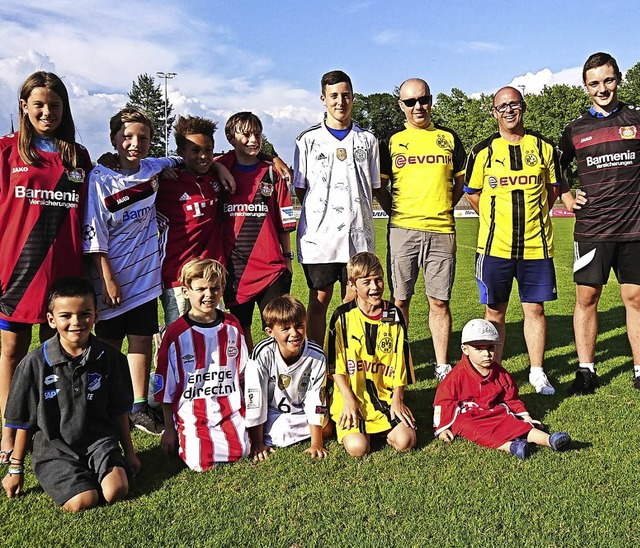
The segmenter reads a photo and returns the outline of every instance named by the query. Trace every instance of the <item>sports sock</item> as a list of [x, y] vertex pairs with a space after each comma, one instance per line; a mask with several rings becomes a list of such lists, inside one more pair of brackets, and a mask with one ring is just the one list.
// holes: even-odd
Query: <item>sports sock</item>
[[135, 399], [130, 413], [134, 414], [138, 412], [143, 411], [145, 407], [147, 402], [147, 398], [137, 398], [139, 399]]
[[636, 377], [640, 377], [640, 365], [634, 365], [634, 376]]
[[593, 363], [579, 363], [579, 368], [583, 369], [588, 369], [593, 373], [595, 373], [595, 364]]

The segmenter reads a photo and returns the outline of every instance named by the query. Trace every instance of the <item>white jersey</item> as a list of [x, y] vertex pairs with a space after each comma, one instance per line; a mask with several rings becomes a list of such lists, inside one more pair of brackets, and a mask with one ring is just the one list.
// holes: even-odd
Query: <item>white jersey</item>
[[181, 157], [165, 158], [146, 158], [141, 160], [139, 171], [133, 174], [124, 175], [98, 164], [89, 174], [87, 207], [85, 213], [83, 231], [83, 250], [85, 254], [106, 253], [113, 272], [123, 294], [122, 303], [117, 309], [107, 307], [102, 301], [102, 283], [94, 266], [92, 270], [93, 283], [98, 297], [98, 313], [101, 320], [112, 318], [158, 297], [161, 292], [161, 268], [155, 202], [158, 186], [158, 174], [166, 167], [176, 167], [182, 164]]
[[325, 124], [321, 123], [303, 132], [296, 140], [294, 163], [294, 187], [306, 190], [297, 231], [298, 262], [305, 264], [332, 263], [346, 263], [354, 254], [364, 251], [375, 252], [375, 245], [372, 202], [372, 190], [381, 187], [378, 142], [373, 134], [360, 128], [354, 123], [351, 130], [344, 139], [339, 140], [330, 133]]
[[240, 325], [234, 316], [219, 311], [218, 319], [211, 324], [199, 324], [189, 319], [187, 315], [181, 317], [169, 326], [163, 338], [158, 356], [158, 365], [154, 379], [154, 398], [157, 403], [171, 403], [179, 444], [179, 455], [191, 470], [200, 471], [210, 469], [215, 463], [235, 461], [249, 454], [250, 447], [244, 416], [245, 411], [242, 387], [247, 355], [245, 340]]
[[326, 359], [321, 347], [312, 341], [306, 339], [299, 360], [290, 366], [286, 364], [279, 350], [277, 342], [273, 337], [262, 341], [255, 347], [246, 369], [245, 384], [246, 419], [248, 427], [264, 424], [264, 443], [270, 446], [285, 447], [304, 440], [310, 437], [309, 425], [325, 426], [327, 419], [326, 390]]

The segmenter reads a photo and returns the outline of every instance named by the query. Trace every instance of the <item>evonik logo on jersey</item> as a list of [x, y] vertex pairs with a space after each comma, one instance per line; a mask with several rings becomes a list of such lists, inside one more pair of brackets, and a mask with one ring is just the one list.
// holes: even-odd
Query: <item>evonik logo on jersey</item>
[[31, 205], [38, 205], [64, 207], [69, 209], [78, 207], [80, 196], [75, 190], [68, 191], [37, 189], [32, 189], [25, 186], [16, 186], [14, 190], [14, 197], [17, 199], [27, 199]]
[[452, 165], [453, 161], [452, 156], [448, 154], [428, 155], [411, 155], [399, 154], [395, 156], [394, 164], [396, 168], [401, 169], [407, 165], [426, 164], [437, 164]]
[[502, 186], [529, 185], [544, 184], [544, 179], [542, 174], [538, 175], [530, 175], [510, 176], [506, 176], [498, 178], [494, 176], [488, 176], [487, 182], [490, 187], [495, 189], [498, 185]]

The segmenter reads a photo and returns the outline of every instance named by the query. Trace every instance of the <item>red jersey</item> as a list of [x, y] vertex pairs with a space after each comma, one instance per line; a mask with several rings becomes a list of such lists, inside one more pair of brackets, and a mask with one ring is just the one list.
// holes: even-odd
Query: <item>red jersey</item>
[[234, 150], [215, 160], [220, 162], [230, 170], [236, 182], [236, 190], [234, 194], [225, 193], [222, 198], [222, 226], [227, 270], [229, 274], [224, 297], [226, 307], [235, 306], [249, 301], [273, 283], [287, 268], [282, 252], [279, 235], [294, 230], [296, 225], [288, 187], [267, 162], [260, 161], [251, 171], [245, 171], [235, 163], [236, 157]]
[[209, 324], [202, 324], [192, 321], [186, 314], [169, 326], [163, 338], [158, 357], [158, 365], [154, 379], [154, 398], [157, 403], [171, 403], [179, 442], [179, 455], [190, 468], [197, 471], [207, 470], [217, 462], [228, 462], [237, 460], [248, 454], [250, 446], [245, 426], [245, 407], [243, 395], [244, 372], [247, 361], [247, 351], [243, 333], [237, 319], [231, 315], [219, 311], [217, 320]]
[[474, 368], [467, 356], [463, 355], [461, 360], [437, 387], [434, 402], [434, 431], [436, 436], [446, 429], [450, 429], [452, 433], [488, 447], [496, 448], [528, 432], [534, 426], [516, 416], [528, 414], [524, 404], [519, 398], [517, 385], [509, 373], [496, 362], [492, 363], [489, 375], [484, 377]]
[[222, 262], [223, 258], [220, 225], [217, 219], [218, 200], [220, 187], [218, 181], [213, 181], [211, 174], [197, 176], [182, 170], [177, 180], [161, 179], [156, 199], [157, 219], [159, 229], [162, 266], [162, 280], [164, 288], [178, 287], [180, 272], [185, 263], [194, 257], [211, 258]]
[[38, 151], [42, 159], [40, 166], [27, 165], [20, 157], [18, 151], [18, 133], [0, 137], [0, 225], [4, 231], [0, 251], [0, 318], [10, 321], [30, 324], [46, 322], [48, 292], [52, 282], [62, 276], [81, 276], [83, 271], [82, 240], [82, 221], [87, 189], [85, 178], [92, 166], [88, 153], [84, 147], [77, 145], [78, 167], [74, 170], [66, 169], [58, 152]]

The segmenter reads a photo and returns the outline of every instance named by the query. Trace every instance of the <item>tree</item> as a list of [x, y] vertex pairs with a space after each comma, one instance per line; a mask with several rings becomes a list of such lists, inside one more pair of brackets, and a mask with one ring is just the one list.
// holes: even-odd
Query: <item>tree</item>
[[274, 157], [278, 156], [273, 145], [267, 138], [265, 134], [262, 134], [262, 141], [261, 152], [263, 152], [269, 155]]
[[619, 90], [619, 96], [622, 101], [628, 104], [640, 107], [640, 61], [627, 71], [621, 84]]
[[399, 94], [398, 88], [395, 88], [394, 94], [388, 93], [374, 93], [369, 95], [355, 94], [351, 113], [353, 119], [360, 127], [371, 131], [379, 138], [384, 139], [396, 128], [404, 123], [405, 117], [398, 104]]
[[[128, 95], [130, 99], [125, 106], [134, 107], [140, 110], [151, 120], [153, 128], [153, 137], [151, 146], [149, 156], [154, 157], [161, 157], [165, 156], [165, 127], [164, 104], [164, 95], [160, 85], [155, 85], [153, 76], [146, 74], [142, 74], [138, 76], [137, 82], [133, 82], [131, 90]], [[167, 118], [166, 122], [168, 129], [167, 135], [170, 135], [171, 129], [175, 120], [175, 116], [171, 116], [173, 109], [171, 104], [167, 102]]]

